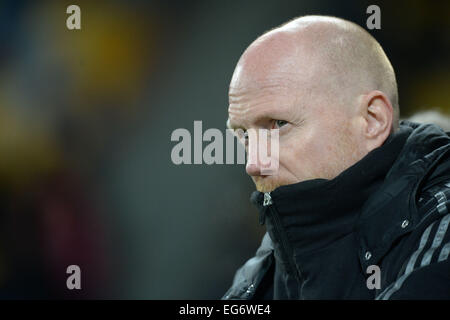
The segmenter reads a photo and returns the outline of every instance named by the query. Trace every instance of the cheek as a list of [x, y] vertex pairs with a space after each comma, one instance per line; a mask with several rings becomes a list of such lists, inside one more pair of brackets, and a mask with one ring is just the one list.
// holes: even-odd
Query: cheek
[[316, 139], [315, 133], [311, 131], [304, 131], [283, 141], [282, 139], [280, 142], [280, 167], [282, 166], [286, 167], [291, 170], [295, 170], [297, 168], [309, 168], [311, 163], [317, 156], [321, 148], [318, 143], [320, 139]]
[[288, 137], [280, 137], [280, 143], [279, 164], [280, 170], [284, 170], [284, 174], [293, 175], [302, 180], [314, 178], [331, 178], [335, 176], [348, 166], [359, 160], [362, 156], [357, 152], [358, 146], [357, 133], [347, 121], [336, 121], [326, 121], [302, 128]]
[[280, 167], [285, 166], [291, 168], [300, 168], [298, 170], [311, 172], [322, 167], [324, 163], [326, 164], [333, 160], [334, 156], [340, 149], [340, 143], [338, 143], [342, 136], [335, 133], [340, 132], [343, 130], [334, 124], [327, 127], [325, 123], [315, 128], [308, 128], [308, 130], [303, 130], [294, 136], [290, 137], [286, 141], [280, 140]]

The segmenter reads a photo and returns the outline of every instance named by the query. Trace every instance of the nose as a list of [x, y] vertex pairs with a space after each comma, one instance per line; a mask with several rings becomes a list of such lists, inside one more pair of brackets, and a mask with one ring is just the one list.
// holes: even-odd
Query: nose
[[276, 174], [279, 165], [278, 160], [279, 147], [278, 143], [278, 132], [274, 132], [272, 136], [269, 137], [268, 131], [259, 132], [265, 136], [260, 136], [253, 130], [248, 129], [248, 140], [246, 172], [251, 176], [264, 176]]
[[251, 176], [257, 176], [261, 175], [261, 164], [259, 160], [258, 153], [258, 138], [255, 130], [249, 130], [248, 133], [248, 138], [247, 142], [248, 144], [246, 149], [247, 153], [247, 157], [246, 170], [247, 174]]
[[261, 175], [261, 170], [259, 164], [249, 163], [249, 161], [247, 161], [246, 167], [246, 171], [248, 175], [253, 176], [257, 176]]

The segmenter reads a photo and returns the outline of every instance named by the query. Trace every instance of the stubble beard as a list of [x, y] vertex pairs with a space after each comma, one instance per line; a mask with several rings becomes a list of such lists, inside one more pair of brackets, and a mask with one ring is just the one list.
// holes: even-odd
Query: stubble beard
[[293, 182], [281, 181], [277, 175], [272, 175], [274, 176], [269, 176], [261, 177], [263, 176], [252, 177], [253, 182], [254, 181], [257, 191], [262, 192], [271, 192], [277, 188], [281, 186], [286, 185], [293, 183]]

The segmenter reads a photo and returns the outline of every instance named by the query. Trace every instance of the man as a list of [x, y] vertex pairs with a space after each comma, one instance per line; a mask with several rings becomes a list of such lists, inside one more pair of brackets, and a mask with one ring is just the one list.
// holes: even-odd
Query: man
[[[264, 167], [259, 161], [247, 164], [246, 169], [257, 188], [251, 199], [259, 209], [261, 222], [266, 225], [267, 231], [255, 256], [237, 271], [232, 285], [223, 299], [450, 299], [450, 240], [448, 202], [450, 195], [450, 139], [438, 126], [399, 121], [398, 95], [394, 70], [379, 43], [363, 29], [355, 24], [338, 18], [319, 16], [305, 16], [291, 21], [263, 35], [253, 42], [240, 58], [230, 83], [228, 127], [247, 131], [251, 129], [279, 129], [279, 169], [275, 175], [262, 174]], [[245, 135], [247, 147], [257, 146], [258, 136]]]

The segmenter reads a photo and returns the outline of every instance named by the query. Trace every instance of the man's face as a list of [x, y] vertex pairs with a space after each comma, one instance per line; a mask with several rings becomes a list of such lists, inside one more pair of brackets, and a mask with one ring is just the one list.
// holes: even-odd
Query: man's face
[[[246, 170], [253, 180], [258, 191], [265, 192], [271, 191], [280, 186], [317, 178], [331, 179], [358, 161], [366, 154], [360, 146], [360, 118], [341, 105], [336, 105], [330, 97], [325, 98], [326, 94], [317, 89], [318, 85], [298, 82], [295, 75], [285, 72], [281, 73], [273, 72], [257, 79], [250, 77], [238, 66], [231, 81], [229, 93], [229, 119], [228, 123], [231, 128], [240, 128], [244, 130], [255, 129], [279, 129], [279, 171], [273, 175], [261, 175], [261, 163], [251, 164], [247, 163]], [[249, 135], [248, 146], [252, 145], [257, 148], [257, 140]], [[341, 103], [343, 99], [335, 99]]]

